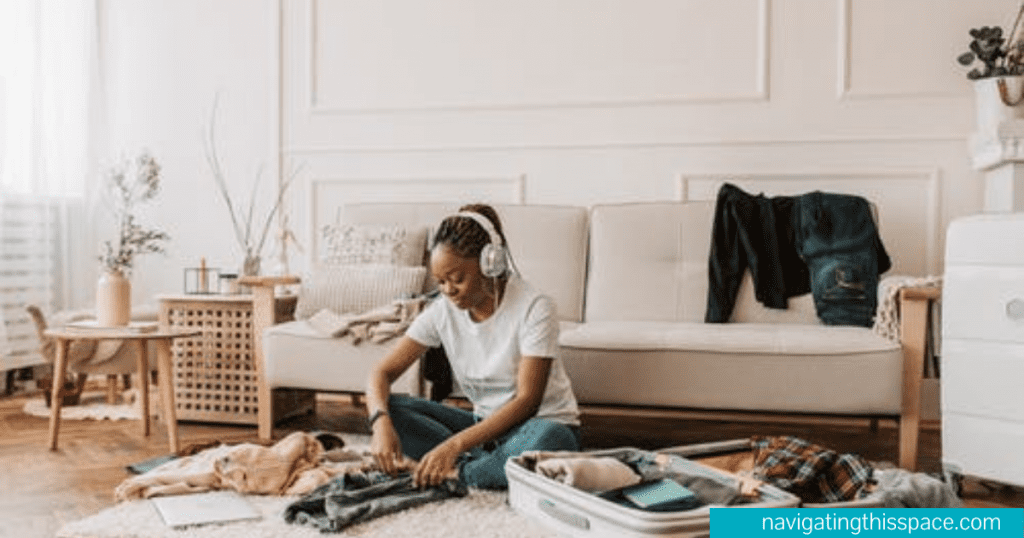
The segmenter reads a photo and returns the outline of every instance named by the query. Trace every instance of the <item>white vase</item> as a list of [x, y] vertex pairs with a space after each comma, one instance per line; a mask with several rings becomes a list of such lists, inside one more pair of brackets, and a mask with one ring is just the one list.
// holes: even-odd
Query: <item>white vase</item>
[[103, 270], [98, 280], [96, 290], [96, 311], [97, 325], [105, 327], [114, 327], [127, 326], [130, 320], [131, 310], [131, 287], [130, 282], [121, 271], [113, 270]]
[[977, 120], [978, 132], [984, 136], [997, 137], [999, 125], [1004, 121], [1019, 120], [1024, 120], [1024, 76], [1008, 76], [1006, 77], [992, 77], [980, 79], [974, 81], [977, 112]]

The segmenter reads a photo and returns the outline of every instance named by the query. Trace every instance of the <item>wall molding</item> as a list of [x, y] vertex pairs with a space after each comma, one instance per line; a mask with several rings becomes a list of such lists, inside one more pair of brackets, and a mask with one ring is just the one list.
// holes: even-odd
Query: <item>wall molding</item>
[[749, 102], [763, 102], [769, 100], [771, 40], [771, 0], [757, 0], [758, 19], [757, 54], [754, 88], [748, 92], [739, 92], [733, 95], [684, 95], [676, 97], [653, 99], [606, 99], [526, 102], [488, 102], [456, 105], [372, 107], [356, 107], [330, 106], [322, 104], [317, 93], [318, 65], [319, 54], [317, 48], [318, 26], [317, 7], [321, 0], [307, 0], [308, 16], [305, 24], [308, 37], [306, 65], [307, 94], [305, 99], [308, 112], [310, 116], [329, 115], [381, 114], [440, 112], [470, 112], [560, 109], [640, 107], [674, 105]]
[[[718, 186], [726, 181], [759, 182], [768, 183], [772, 181], [806, 181], [814, 185], [810, 190], [827, 190], [827, 185], [834, 182], [869, 179], [875, 181], [921, 181], [927, 185], [922, 206], [925, 211], [925, 218], [923, 234], [925, 243], [925, 254], [924, 267], [929, 274], [935, 274], [939, 266], [939, 247], [941, 204], [941, 170], [937, 168], [873, 168], [871, 169], [827, 170], [816, 171], [808, 170], [785, 172], [760, 172], [714, 173], [709, 174], [695, 173], [686, 173], [679, 176], [676, 185], [676, 199], [681, 202], [694, 201], [714, 201]], [[709, 196], [700, 196], [702, 191]]]
[[857, 90], [852, 87], [852, 20], [853, 0], [836, 0], [838, 13], [837, 78], [837, 99], [843, 100], [894, 99], [939, 98], [962, 98], [968, 96], [967, 92], [945, 91], [936, 90], [930, 91], [871, 91]]
[[517, 151], [578, 151], [601, 150], [634, 150], [668, 148], [703, 147], [778, 146], [803, 146], [826, 145], [916, 143], [939, 144], [954, 143], [967, 144], [970, 135], [964, 135], [841, 137], [832, 137], [797, 139], [714, 140], [674, 141], [655, 142], [651, 141], [554, 144], [539, 143], [535, 144], [419, 145], [395, 146], [378, 145], [352, 146], [339, 145], [321, 146], [291, 146], [283, 149], [284, 153], [294, 155], [351, 154], [380, 154], [474, 152]]

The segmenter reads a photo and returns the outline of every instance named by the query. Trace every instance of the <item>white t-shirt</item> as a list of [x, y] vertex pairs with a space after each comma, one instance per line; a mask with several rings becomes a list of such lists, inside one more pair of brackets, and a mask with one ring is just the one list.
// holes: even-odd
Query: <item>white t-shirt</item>
[[559, 326], [553, 301], [549, 297], [538, 292], [517, 276], [512, 275], [506, 284], [505, 293], [494, 314], [479, 323], [472, 320], [468, 311], [459, 309], [446, 297], [435, 300], [414, 320], [405, 335], [428, 347], [443, 346], [455, 379], [474, 407], [474, 413], [485, 418], [515, 397], [519, 362], [525, 356], [548, 357], [553, 359], [542, 402], [536, 416], [571, 425], [579, 425], [579, 412], [571, 384], [559, 357]]

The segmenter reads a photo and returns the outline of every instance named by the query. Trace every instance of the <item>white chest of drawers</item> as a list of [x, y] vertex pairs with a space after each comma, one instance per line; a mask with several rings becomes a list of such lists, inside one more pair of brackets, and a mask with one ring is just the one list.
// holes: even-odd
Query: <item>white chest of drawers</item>
[[954, 472], [1024, 486], [1024, 458], [1020, 458], [1020, 447], [1024, 446], [1024, 213], [972, 216], [954, 221], [948, 229], [942, 309], [941, 399], [942, 403], [942, 459], [945, 466]]

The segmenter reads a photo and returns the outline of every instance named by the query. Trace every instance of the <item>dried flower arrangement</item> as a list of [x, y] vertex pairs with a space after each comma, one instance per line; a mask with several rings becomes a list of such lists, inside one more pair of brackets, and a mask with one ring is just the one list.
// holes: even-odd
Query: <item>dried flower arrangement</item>
[[126, 160], [110, 169], [108, 180], [108, 199], [117, 222], [119, 235], [116, 244], [105, 240], [103, 254], [98, 257], [107, 270], [120, 272], [127, 275], [132, 270], [136, 256], [149, 253], [164, 253], [164, 242], [169, 241], [169, 235], [158, 229], [144, 227], [137, 222], [137, 213], [139, 206], [154, 199], [160, 188], [160, 166], [148, 152], [143, 152], [134, 160]]
[[1024, 37], [1018, 33], [1023, 30], [1020, 25], [1024, 9], [1024, 2], [1022, 2], [1011, 30], [1009, 36], [1004, 38], [1002, 28], [997, 26], [976, 28], [969, 31], [972, 40], [969, 45], [969, 51], [958, 56], [957, 61], [965, 67], [969, 67], [976, 61], [981, 62], [983, 68], [973, 68], [967, 73], [967, 78], [973, 80], [994, 77], [1024, 75]]
[[236, 206], [231, 197], [225, 176], [216, 150], [215, 121], [217, 103], [215, 99], [210, 125], [204, 145], [206, 159], [221, 197], [227, 207], [238, 243], [244, 254], [244, 258], [241, 273], [245, 275], [259, 275], [262, 251], [275, 216], [282, 208], [286, 192], [294, 176], [280, 184], [273, 205], [264, 218], [257, 220], [256, 213], [256, 203], [262, 172], [262, 168], [257, 174], [250, 195], [247, 206]]

